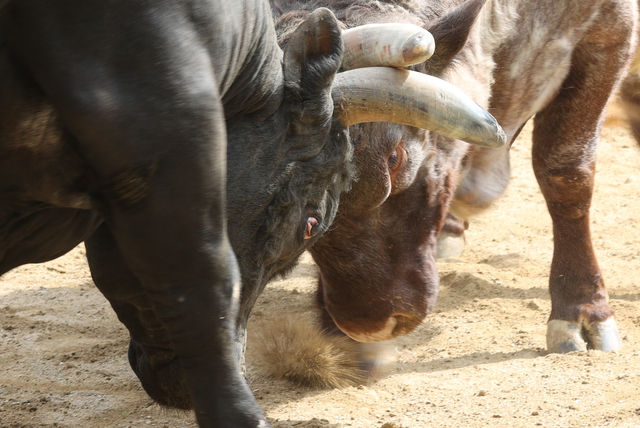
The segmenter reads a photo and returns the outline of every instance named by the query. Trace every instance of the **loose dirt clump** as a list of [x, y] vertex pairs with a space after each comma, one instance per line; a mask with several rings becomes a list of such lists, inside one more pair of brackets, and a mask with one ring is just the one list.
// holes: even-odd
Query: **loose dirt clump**
[[355, 344], [346, 337], [330, 335], [323, 333], [314, 318], [295, 315], [289, 316], [285, 313], [282, 319], [262, 324], [253, 333], [255, 340], [255, 351], [260, 357], [255, 363], [264, 365], [261, 371], [276, 378], [289, 381], [296, 385], [305, 386], [316, 389], [342, 388], [363, 383], [367, 375], [360, 365], [360, 355]]

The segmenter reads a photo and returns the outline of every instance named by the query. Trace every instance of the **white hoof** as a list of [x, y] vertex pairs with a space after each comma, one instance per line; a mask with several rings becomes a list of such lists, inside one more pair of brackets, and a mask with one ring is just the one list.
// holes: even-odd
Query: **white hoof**
[[549, 352], [558, 353], [566, 353], [574, 351], [587, 351], [587, 346], [581, 335], [582, 331], [582, 325], [577, 323], [570, 322], [562, 320], [552, 320], [548, 322], [547, 333], [547, 348]]
[[589, 344], [593, 349], [600, 350], [604, 352], [608, 352], [619, 351], [622, 346], [620, 337], [614, 317], [612, 317], [605, 321], [594, 323], [587, 328]]
[[367, 378], [372, 379], [376, 379], [380, 378], [392, 368], [395, 362], [395, 353], [394, 348], [390, 342], [373, 342], [371, 343], [359, 343], [359, 354], [361, 362], [361, 367], [367, 375]]
[[602, 322], [596, 322], [587, 325], [561, 320], [555, 320], [549, 321], [547, 331], [547, 348], [550, 352], [559, 353], [565, 353], [575, 351], [584, 351], [588, 348], [608, 352], [619, 351], [622, 346], [615, 319], [612, 317]]
[[437, 252], [436, 257], [438, 258], [459, 257], [463, 250], [466, 244], [466, 240], [463, 235], [455, 235], [444, 232], [439, 235], [437, 245]]

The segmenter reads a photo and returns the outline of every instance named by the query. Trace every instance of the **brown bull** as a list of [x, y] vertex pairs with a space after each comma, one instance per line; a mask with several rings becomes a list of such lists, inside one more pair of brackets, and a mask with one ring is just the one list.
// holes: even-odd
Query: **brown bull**
[[562, 352], [592, 348], [608, 351], [620, 349], [620, 339], [590, 238], [589, 215], [595, 168], [595, 154], [606, 105], [627, 72], [636, 41], [637, 14], [635, 0], [538, 1], [512, 0], [489, 0], [342, 1], [323, 0], [274, 6], [282, 29], [320, 5], [331, 8], [345, 28], [368, 23], [386, 22], [411, 23], [431, 31], [436, 44], [432, 58], [411, 68], [453, 83], [493, 114], [506, 132], [508, 144], [500, 149], [474, 147], [453, 138], [406, 126], [383, 123], [357, 125], [350, 128], [359, 176], [351, 191], [341, 197], [339, 210], [331, 230], [310, 250], [320, 269], [318, 299], [326, 328], [337, 328], [361, 342], [386, 340], [414, 329], [434, 306], [438, 290], [436, 255], [438, 238], [443, 228], [448, 237], [463, 241], [464, 221], [486, 208], [504, 192], [510, 178], [509, 148], [526, 122], [534, 116], [533, 149], [534, 170], [553, 221], [554, 252], [550, 276], [552, 307], [548, 325], [547, 342], [549, 351]]

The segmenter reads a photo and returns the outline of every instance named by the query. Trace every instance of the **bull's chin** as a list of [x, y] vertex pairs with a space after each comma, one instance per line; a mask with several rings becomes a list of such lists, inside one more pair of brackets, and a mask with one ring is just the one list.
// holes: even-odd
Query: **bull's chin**
[[403, 315], [395, 315], [388, 318], [381, 328], [377, 329], [362, 329], [364, 322], [352, 321], [340, 321], [331, 315], [332, 318], [337, 327], [348, 336], [356, 341], [365, 343], [385, 341], [408, 333], [414, 329], [420, 322], [409, 318]]

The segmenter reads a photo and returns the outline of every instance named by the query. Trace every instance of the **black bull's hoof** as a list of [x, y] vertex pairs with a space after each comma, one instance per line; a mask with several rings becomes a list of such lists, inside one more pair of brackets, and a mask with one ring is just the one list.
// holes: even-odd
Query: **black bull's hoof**
[[[143, 346], [130, 339], [128, 355], [130, 365], [141, 382], [144, 389], [153, 400], [162, 406], [187, 410], [193, 409], [187, 386], [177, 359], [173, 353], [167, 350], [153, 350], [146, 346], [147, 355], [143, 350]], [[154, 360], [154, 364], [151, 363], [147, 353]]]

